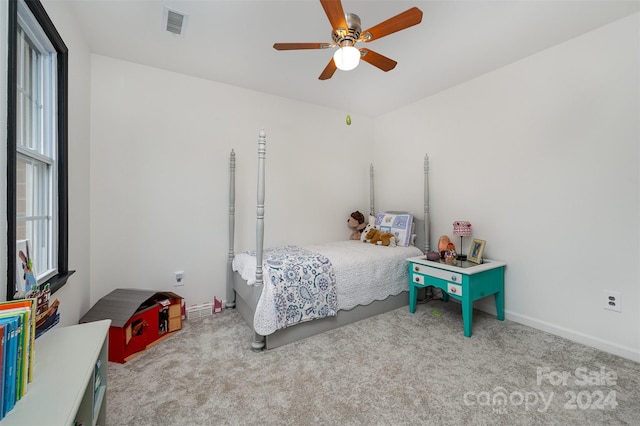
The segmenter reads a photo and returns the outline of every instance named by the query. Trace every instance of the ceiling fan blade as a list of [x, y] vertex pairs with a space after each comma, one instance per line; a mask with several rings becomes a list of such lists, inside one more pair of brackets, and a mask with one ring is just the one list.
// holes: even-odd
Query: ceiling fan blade
[[320, 1], [331, 24], [333, 29], [340, 28], [347, 29], [345, 14], [340, 0], [320, 0]]
[[327, 65], [319, 77], [320, 80], [325, 80], [330, 79], [337, 69], [337, 68], [333, 59], [332, 57], [330, 61]]
[[319, 49], [328, 48], [332, 45], [328, 43], [276, 43], [272, 46], [277, 50], [291, 50], [314, 49]]
[[383, 71], [387, 72], [395, 68], [397, 62], [389, 58], [368, 49], [362, 48], [364, 49], [360, 49], [361, 55], [361, 60], [367, 62]]
[[414, 7], [401, 13], [362, 32], [360, 39], [360, 41], [369, 42], [420, 23], [423, 15], [422, 11], [416, 7]]

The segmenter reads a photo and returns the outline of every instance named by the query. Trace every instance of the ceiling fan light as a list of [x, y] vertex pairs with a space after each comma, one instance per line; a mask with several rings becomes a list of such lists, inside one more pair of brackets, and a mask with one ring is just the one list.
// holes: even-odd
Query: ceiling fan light
[[360, 56], [360, 51], [356, 48], [352, 46], [347, 46], [337, 49], [333, 57], [336, 67], [339, 69], [345, 71], [353, 70], [359, 64]]

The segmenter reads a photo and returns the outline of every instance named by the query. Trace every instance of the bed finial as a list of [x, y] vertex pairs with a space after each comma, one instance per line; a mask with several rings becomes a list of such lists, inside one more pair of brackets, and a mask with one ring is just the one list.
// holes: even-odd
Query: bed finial
[[264, 226], [264, 211], [265, 189], [265, 165], [266, 143], [266, 133], [263, 127], [259, 132], [258, 149], [258, 178], [257, 201], [257, 213], [256, 236], [256, 263], [256, 285], [260, 287], [263, 283], [262, 258], [263, 254]]
[[425, 244], [425, 248], [424, 252], [427, 253], [430, 251], [430, 222], [429, 199], [429, 159], [428, 154], [425, 154], [424, 161], [424, 218]]
[[[374, 167], [372, 163], [370, 165], [370, 215], [375, 215], [375, 203], [374, 192], [375, 194], [374, 187]], [[367, 221], [368, 223], [368, 218]]]
[[232, 264], [234, 257], [234, 239], [235, 217], [235, 176], [236, 162], [234, 150], [232, 148], [230, 155], [230, 169], [229, 192], [229, 248], [227, 266], [227, 276], [226, 307], [231, 308], [235, 307], [235, 292], [233, 288], [233, 275]]
[[[265, 165], [266, 143], [266, 133], [263, 127], [259, 132], [258, 149], [258, 177], [257, 200], [257, 213], [256, 236], [256, 288], [261, 288], [263, 285], [263, 270], [262, 266], [263, 260], [264, 230], [264, 211], [265, 189]], [[254, 339], [251, 345], [254, 351], [259, 351], [263, 349], [265, 344], [264, 337], [259, 335], [258, 333], [254, 333]], [[254, 306], [256, 306], [258, 301], [254, 300]], [[262, 290], [256, 293], [260, 294]]]

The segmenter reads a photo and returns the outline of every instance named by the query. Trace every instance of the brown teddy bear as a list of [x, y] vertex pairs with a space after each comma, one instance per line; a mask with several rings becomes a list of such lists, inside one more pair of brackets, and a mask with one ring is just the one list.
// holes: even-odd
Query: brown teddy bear
[[347, 222], [349, 227], [354, 229], [353, 230], [350, 236], [350, 240], [357, 240], [361, 239], [361, 232], [366, 226], [364, 214], [358, 211], [354, 211], [350, 216]]
[[368, 242], [372, 244], [388, 246], [394, 247], [396, 246], [395, 237], [392, 233], [385, 233], [375, 228], [371, 228], [365, 236], [364, 242]]

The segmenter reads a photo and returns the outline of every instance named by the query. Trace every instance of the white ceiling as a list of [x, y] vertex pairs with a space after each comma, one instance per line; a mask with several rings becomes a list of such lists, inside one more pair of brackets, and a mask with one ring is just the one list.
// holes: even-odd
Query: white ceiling
[[[639, 11], [638, 0], [529, 0], [365, 1], [343, 0], [343, 10], [360, 15], [363, 30], [416, 5], [424, 12], [422, 23], [366, 44], [368, 48], [395, 60], [399, 63], [394, 70], [386, 73], [364, 62], [351, 72], [337, 71], [330, 80], [320, 81], [318, 77], [331, 58], [333, 50], [275, 51], [273, 42], [331, 42], [331, 27], [319, 0], [184, 0], [174, 1], [152, 0], [66, 0], [72, 3], [92, 51], [99, 54], [323, 106], [374, 116], [393, 110]], [[162, 20], [164, 5], [190, 15], [185, 34], [179, 37], [163, 30]]]

